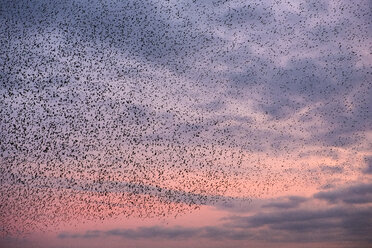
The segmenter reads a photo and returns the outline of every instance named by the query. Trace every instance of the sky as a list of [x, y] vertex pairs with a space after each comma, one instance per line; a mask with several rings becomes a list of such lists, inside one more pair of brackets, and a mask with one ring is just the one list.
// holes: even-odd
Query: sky
[[295, 247], [370, 247], [372, 228], [372, 21], [371, 2], [366, 0], [295, 0], [291, 1], [165, 0], [142, 1], [96, 0], [0, 0], [0, 247], [46, 247], [50, 248], [83, 247]]

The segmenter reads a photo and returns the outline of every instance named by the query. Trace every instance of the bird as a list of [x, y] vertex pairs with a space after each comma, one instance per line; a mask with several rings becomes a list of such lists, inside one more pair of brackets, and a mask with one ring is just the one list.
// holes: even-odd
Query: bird
[[[85, 221], [115, 218], [161, 218], [165, 216], [177, 216], [239, 198], [249, 201], [288, 190], [299, 185], [326, 184], [330, 173], [358, 173], [369, 141], [366, 134], [371, 129], [371, 63], [366, 51], [370, 38], [368, 30], [368, 10], [348, 4], [339, 9], [333, 9], [323, 1], [309, 1], [298, 6], [284, 1], [255, 2], [249, 1], [154, 1], [150, 2], [126, 1], [19, 1], [4, 1], [0, 9], [0, 136], [1, 191], [0, 206], [1, 235], [24, 235], [35, 229], [52, 229], [75, 220]], [[304, 161], [315, 156], [321, 157], [320, 161]], [[331, 160], [335, 164], [324, 165]]]

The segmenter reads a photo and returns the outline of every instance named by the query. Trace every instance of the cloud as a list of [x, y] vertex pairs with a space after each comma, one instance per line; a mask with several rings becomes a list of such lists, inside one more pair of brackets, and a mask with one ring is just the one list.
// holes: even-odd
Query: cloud
[[115, 229], [104, 231], [88, 231], [82, 234], [76, 233], [63, 232], [58, 234], [58, 239], [91, 239], [113, 237], [119, 237], [124, 239], [141, 240], [156, 240], [179, 241], [190, 239], [198, 239], [196, 238], [215, 240], [245, 240], [253, 238], [253, 235], [246, 231], [230, 229], [220, 226], [188, 227], [174, 226], [170, 227], [156, 226], [150, 226], [146, 227], [141, 227], [134, 229]]
[[308, 210], [304, 210], [300, 209], [285, 211], [277, 211], [266, 213], [260, 213], [247, 217], [231, 217], [231, 225], [241, 228], [256, 228], [268, 225], [297, 222], [305, 222], [313, 220], [331, 218], [338, 217], [342, 212], [343, 214], [343, 209], [337, 208], [330, 208], [332, 209]]
[[[35, 1], [18, 1], [4, 6], [7, 10], [6, 18], [20, 23], [25, 30], [31, 32], [36, 30], [41, 33], [52, 30], [60, 32], [69, 40], [75, 42], [64, 45], [75, 50], [72, 43], [98, 43], [105, 47], [115, 48], [124, 51], [141, 60], [161, 65], [177, 73], [181, 73], [191, 66], [185, 63], [185, 57], [194, 56], [201, 50], [216, 43], [221, 42], [218, 37], [214, 37], [198, 27], [204, 21], [195, 22], [191, 20], [197, 20], [194, 11], [187, 11], [193, 7], [189, 4], [182, 2], [176, 4], [172, 2], [152, 1], [142, 4], [135, 1], [119, 2], [111, 1], [104, 3], [97, 1], [67, 1], [55, 4], [49, 1], [42, 3]], [[22, 11], [21, 15], [16, 14], [18, 10]], [[24, 15], [28, 18], [23, 19]]]
[[343, 188], [339, 188], [334, 190], [320, 192], [315, 194], [314, 196], [316, 199], [320, 199], [328, 201], [330, 203], [334, 204], [340, 202], [342, 202], [348, 204], [361, 204], [372, 203], [372, 184], [358, 184], [356, 185], [355, 185]]
[[[278, 241], [282, 242], [292, 240], [292, 242], [325, 242], [348, 241], [358, 243], [363, 247], [367, 244], [372, 241], [369, 234], [372, 230], [372, 210], [368, 204], [372, 202], [371, 194], [372, 186], [369, 184], [358, 184], [335, 190], [319, 192], [312, 197], [305, 199], [306, 204], [302, 205], [290, 206], [286, 209], [284, 204], [273, 202], [266, 205], [274, 207], [269, 211], [259, 211], [249, 216], [234, 216], [227, 218], [228, 222], [224, 225], [233, 229], [246, 230], [255, 233], [262, 238], [262, 233], [269, 233], [272, 235], [264, 240]], [[313, 200], [325, 199], [330, 204], [324, 205], [320, 205]], [[333, 205], [338, 202], [346, 203], [343, 205]], [[353, 208], [348, 204], [354, 204]], [[308, 235], [310, 231], [313, 235]]]
[[342, 167], [338, 166], [332, 166], [322, 165], [320, 168], [322, 172], [336, 174], [342, 173], [345, 170]]
[[189, 228], [177, 226], [173, 227], [149, 226], [151, 227], [140, 227], [136, 229], [114, 229], [106, 231], [88, 231], [83, 234], [60, 233], [58, 237], [62, 239], [71, 238], [69, 239], [84, 238], [97, 238], [107, 236], [115, 236], [127, 239], [160, 239], [175, 240], [202, 237], [216, 238], [220, 235], [225, 233], [219, 228], [208, 227], [198, 228]]
[[[124, 239], [145, 240], [163, 240], [172, 241], [192, 239], [229, 240], [260, 240], [268, 242], [313, 242], [317, 243], [322, 242], [355, 241], [358, 243], [365, 244], [371, 241], [369, 234], [372, 229], [371, 221], [372, 219], [372, 213], [370, 209], [366, 208], [351, 210], [343, 208], [331, 208], [326, 210], [314, 211], [299, 210], [293, 211], [280, 211], [269, 214], [259, 213], [251, 217], [237, 217], [229, 218], [229, 222], [222, 226], [186, 227], [175, 226], [171, 227], [154, 226], [146, 227], [141, 227], [134, 229], [114, 229], [106, 231], [91, 231], [81, 234], [63, 232], [57, 236], [61, 239], [89, 239], [113, 237], [120, 237]], [[307, 232], [312, 232], [312, 235], [306, 235]], [[266, 232], [262, 227], [266, 226]]]
[[[232, 197], [221, 195], [215, 195], [190, 192], [141, 183], [109, 181], [103, 180], [89, 180], [58, 178], [39, 176], [38, 180], [30, 183], [28, 180], [33, 177], [25, 178], [18, 174], [14, 174], [11, 176], [4, 176], [2, 182], [4, 186], [20, 186], [25, 184], [25, 182], [35, 190], [43, 189], [58, 190], [72, 190], [77, 193], [84, 193], [84, 192], [100, 194], [115, 193], [120, 193], [128, 195], [145, 195], [155, 198], [159, 201], [167, 203], [181, 203], [196, 206], [210, 205], [223, 206], [228, 205], [232, 202], [238, 203], [241, 205], [249, 205], [252, 199], [246, 198]], [[126, 203], [98, 202], [104, 205], [121, 207], [125, 208], [128, 207]]]
[[372, 156], [367, 156], [369, 157], [365, 157], [366, 166], [363, 170], [364, 173], [367, 174], [372, 174]]
[[[275, 202], [279, 199], [273, 199], [273, 202], [263, 205], [265, 208], [253, 208], [249, 216], [241, 215], [236, 215], [222, 218], [223, 222], [214, 226], [183, 227], [181, 226], [154, 226], [140, 227], [132, 229], [116, 229], [95, 231], [90, 231], [80, 234], [63, 232], [57, 236], [61, 239], [72, 239], [81, 238], [86, 239], [105, 238], [113, 236], [120, 237], [125, 239], [158, 240], [157, 239], [170, 241], [199, 239], [214, 240], [250, 240], [270, 242], [298, 242], [315, 243], [350, 242], [361, 247], [367, 247], [368, 243], [372, 242], [370, 235], [372, 228], [372, 211], [370, 207], [358, 204], [351, 208], [346, 205], [334, 206], [333, 204], [321, 205], [313, 201], [324, 195], [324, 192], [320, 192], [309, 198], [290, 196], [285, 198], [287, 206], [280, 198], [280, 202]], [[365, 185], [362, 184], [353, 186], [347, 188], [349, 194], [358, 193], [362, 195], [370, 191], [370, 185]]]
[[295, 196], [291, 196], [287, 198], [286, 201], [279, 201], [281, 200], [274, 201], [270, 203], [263, 205], [264, 208], [279, 208], [279, 209], [283, 208], [285, 209], [294, 208], [298, 207], [301, 203], [305, 202], [308, 200], [304, 197]]
[[165, 228], [157, 226], [151, 227], [141, 227], [136, 230], [112, 230], [105, 232], [105, 234], [115, 236], [119, 236], [124, 238], [139, 239], [146, 238], [175, 239], [183, 239], [192, 237], [197, 236], [200, 230], [193, 228], [178, 227], [170, 228]]
[[258, 199], [250, 199], [240, 198], [236, 197], [236, 198], [228, 200], [229, 201], [221, 201], [217, 202], [212, 206], [219, 210], [225, 211], [229, 213], [238, 213], [240, 214], [250, 212], [254, 212], [256, 207], [258, 206], [255, 206], [254, 202], [258, 201]]

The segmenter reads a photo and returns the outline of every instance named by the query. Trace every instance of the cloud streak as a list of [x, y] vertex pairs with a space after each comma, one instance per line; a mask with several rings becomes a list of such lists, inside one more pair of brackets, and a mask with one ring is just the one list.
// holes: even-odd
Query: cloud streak
[[[144, 240], [161, 240], [176, 241], [202, 238], [212, 240], [260, 240], [268, 242], [306, 242], [313, 243], [342, 242], [353, 242], [361, 247], [367, 247], [372, 240], [369, 234], [372, 230], [372, 212], [370, 206], [371, 201], [358, 202], [352, 201], [343, 201], [347, 205], [334, 206], [334, 199], [344, 200], [343, 195], [337, 190], [320, 192], [311, 197], [287, 197], [287, 202], [278, 202], [274, 200], [269, 204], [265, 204], [259, 209], [249, 216], [237, 215], [223, 218], [223, 224], [214, 226], [189, 227], [177, 226], [157, 226], [139, 227], [135, 229], [113, 229], [105, 231], [101, 230], [94, 230], [88, 231], [82, 234], [78, 234], [63, 232], [57, 236], [61, 239], [85, 239], [106, 238], [111, 236], [120, 237], [124, 239]], [[361, 184], [342, 188], [343, 192], [352, 192], [358, 195], [363, 196], [372, 189], [372, 185], [368, 184]], [[329, 195], [332, 195], [330, 203], [322, 206], [316, 203], [317, 199], [329, 199]], [[352, 208], [348, 207], [351, 203], [355, 206]], [[300, 203], [307, 203], [301, 206]], [[267, 236], [268, 232], [272, 235]]]

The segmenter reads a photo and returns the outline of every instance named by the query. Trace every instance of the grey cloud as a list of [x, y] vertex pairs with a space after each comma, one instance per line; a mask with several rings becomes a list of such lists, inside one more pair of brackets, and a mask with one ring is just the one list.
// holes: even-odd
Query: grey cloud
[[[206, 19], [196, 18], [198, 14], [182, 13], [182, 9], [198, 9], [185, 1], [174, 5], [155, 2], [150, 2], [141, 9], [136, 2], [106, 4], [93, 1], [83, 7], [81, 3], [67, 2], [49, 6], [47, 1], [35, 4], [27, 1], [7, 2], [4, 18], [10, 27], [16, 29], [12, 22], [20, 22], [27, 31], [39, 28], [46, 32], [49, 27], [61, 31], [66, 40], [76, 40], [76, 43], [64, 42], [63, 44], [77, 47], [68, 47], [62, 50], [82, 50], [78, 43], [97, 40], [102, 44], [109, 44], [119, 49], [132, 52], [136, 58], [140, 57], [148, 62], [171, 67], [172, 70], [185, 69], [187, 57], [196, 57], [208, 47], [218, 44], [223, 47], [224, 41], [198, 28], [198, 24], [210, 24], [218, 26], [215, 19], [225, 22], [228, 16], [243, 20], [252, 18], [257, 20], [266, 16], [271, 18], [274, 12], [265, 4], [253, 4], [235, 9], [223, 8], [222, 16], [213, 15], [214, 11], [219, 11], [223, 4], [217, 2], [199, 3], [195, 5], [205, 8], [205, 14], [198, 13]], [[323, 59], [304, 59], [294, 58], [284, 68], [271, 73], [276, 67], [269, 55], [265, 56], [253, 55], [251, 47], [241, 45], [234, 51], [223, 53], [206, 52], [207, 56], [214, 56], [216, 60], [230, 67], [243, 66], [243, 73], [229, 73], [227, 77], [233, 87], [227, 97], [238, 98], [237, 92], [258, 90], [259, 94], [254, 104], [255, 109], [278, 119], [291, 117], [294, 113], [307, 105], [324, 100], [324, 106], [311, 113], [311, 116], [320, 116], [329, 129], [322, 132], [314, 131], [312, 135], [312, 142], [321, 141], [327, 145], [344, 146], [357, 143], [362, 137], [356, 136], [354, 132], [367, 130], [371, 112], [367, 110], [371, 102], [357, 102], [353, 113], [343, 114], [346, 109], [342, 104], [344, 96], [352, 87], [356, 88], [368, 80], [364, 68], [357, 72], [354, 66], [358, 59], [357, 54], [350, 52], [348, 48], [343, 48], [339, 54], [334, 55], [330, 52], [338, 48], [336, 43], [328, 46]], [[205, 109], [218, 110], [225, 106], [219, 101], [205, 104]], [[253, 40], [276, 40], [252, 30]], [[312, 1], [304, 8], [324, 9], [325, 3]], [[355, 97], [355, 102], [368, 98], [368, 93], [361, 93], [367, 86], [363, 86]], [[264, 26], [268, 31], [273, 29], [275, 22]], [[309, 28], [304, 33], [319, 35]], [[158, 11], [161, 7], [169, 11], [169, 15], [164, 15], [164, 11]], [[249, 129], [238, 130], [250, 136]], [[324, 66], [320, 64], [327, 60], [333, 62]], [[68, 26], [68, 21], [74, 24], [73, 28]], [[99, 57], [102, 55], [98, 52], [92, 57]], [[41, 69], [50, 67], [38, 64]], [[22, 16], [24, 10], [24, 16], [30, 16], [29, 20]], [[279, 32], [275, 37], [283, 37]], [[263, 85], [266, 90], [259, 90]], [[31, 44], [29, 48], [36, 49]], [[210, 15], [215, 17], [209, 20]], [[243, 63], [247, 60], [251, 63]], [[200, 126], [200, 130], [206, 127]], [[302, 15], [307, 15], [305, 11]], [[22, 10], [19, 14], [18, 9]]]
[[343, 167], [337, 166], [332, 166], [322, 165], [320, 168], [322, 172], [336, 174], [342, 173], [344, 171]]
[[222, 101], [224, 100], [215, 100], [204, 104], [200, 104], [196, 107], [210, 111], [218, 111], [223, 109], [227, 105]]
[[[321, 22], [317, 25], [305, 25], [311, 16], [312, 11], [323, 12], [328, 12], [328, 3], [324, 1], [311, 1], [300, 5], [305, 11], [299, 13], [283, 12], [281, 16], [294, 16], [293, 18], [285, 19], [281, 26], [288, 26], [290, 30], [294, 30], [293, 34], [285, 35], [278, 31], [274, 38], [285, 39], [292, 36], [291, 41], [295, 41], [286, 52], [293, 49], [291, 57], [285, 65], [278, 66], [272, 59], [276, 53], [269, 49], [258, 60], [253, 56], [249, 49], [241, 47], [237, 48], [235, 56], [231, 63], [236, 67], [247, 66], [239, 72], [228, 75], [232, 86], [236, 92], [259, 92], [258, 96], [250, 96], [255, 99], [255, 110], [268, 114], [275, 120], [290, 118], [296, 113], [307, 106], [311, 108], [316, 104], [320, 105], [301, 119], [304, 124], [316, 117], [325, 128], [320, 130], [315, 127], [307, 131], [311, 133], [312, 138], [308, 141], [328, 146], [336, 146], [345, 147], [357, 144], [364, 141], [364, 136], [357, 133], [371, 129], [371, 99], [367, 96], [372, 94], [370, 85], [371, 77], [367, 66], [357, 66], [361, 61], [361, 55], [345, 43], [352, 42], [352, 37], [359, 37], [360, 46], [368, 38], [362, 33], [369, 33], [365, 30], [367, 19], [370, 15], [363, 10], [359, 13], [349, 11], [341, 18], [333, 23]], [[320, 52], [318, 56], [303, 58], [302, 53], [307, 50], [311, 51], [310, 47], [318, 47]], [[275, 25], [267, 25], [267, 32], [259, 39], [267, 41], [268, 47], [276, 45], [270, 43], [270, 33]], [[354, 9], [350, 2], [344, 2], [345, 9]], [[249, 63], [242, 62], [248, 58], [254, 64], [255, 68]], [[299, 19], [289, 25], [290, 20]], [[247, 54], [244, 58], [240, 58], [240, 54]], [[237, 98], [231, 91], [230, 96]], [[317, 20], [322, 20], [322, 13]], [[302, 34], [296, 33], [300, 29]], [[346, 37], [345, 33], [352, 34]], [[300, 39], [303, 35], [305, 39]]]
[[[236, 216], [225, 217], [222, 224], [214, 226], [191, 227], [171, 226], [172, 227], [158, 226], [141, 227], [133, 229], [115, 229], [104, 231], [91, 230], [81, 234], [64, 232], [59, 234], [59, 239], [66, 239], [83, 238], [87, 239], [102, 238], [112, 236], [121, 237], [125, 239], [151, 239], [180, 240], [200, 238], [214, 240], [260, 240], [268, 242], [312, 242], [316, 243], [331, 242], [351, 242], [360, 247], [366, 247], [372, 240], [369, 235], [372, 230], [372, 210], [367, 206], [357, 205], [353, 208], [329, 205], [309, 208], [298, 204], [291, 205], [289, 210], [285, 210], [283, 205], [275, 205], [276, 198], [272, 204], [266, 204], [272, 206], [272, 210], [268, 212], [258, 208], [253, 209], [253, 214], [249, 216], [236, 215]], [[307, 206], [311, 206], [313, 198], [305, 198], [293, 196], [285, 198], [290, 202], [306, 202]], [[357, 185], [349, 189], [350, 194], [357, 192], [370, 192], [365, 185]], [[317, 198], [319, 194], [317, 194], [313, 197]]]
[[307, 201], [307, 199], [305, 197], [291, 196], [287, 198], [286, 201], [281, 201], [279, 200], [273, 201], [270, 203], [263, 205], [264, 208], [274, 208], [283, 209], [296, 208], [302, 203]]
[[192, 237], [197, 236], [200, 230], [193, 228], [178, 227], [170, 228], [165, 228], [157, 226], [151, 227], [141, 227], [136, 230], [112, 230], [105, 232], [106, 235], [119, 236], [125, 238], [137, 239], [144, 238], [150, 238], [171, 239], [183, 239]]
[[[354, 209], [332, 207], [330, 208], [323, 208], [315, 210], [300, 209], [287, 211], [279, 211], [268, 213], [259, 213], [249, 217], [243, 217], [239, 216], [231, 217], [227, 225], [232, 228], [238, 229], [249, 230], [252, 232], [265, 229], [271, 234], [265, 240], [285, 242], [329, 242], [340, 241], [359, 242], [364, 245], [372, 241], [368, 234], [372, 231], [372, 211], [367, 207], [362, 207]], [[313, 235], [307, 235], [309, 231]]]
[[[283, 210], [281, 205], [275, 210], [268, 212], [259, 212], [250, 216], [238, 216], [230, 217], [226, 225], [233, 228], [252, 230], [258, 230], [262, 228], [268, 228], [273, 235], [278, 232], [278, 237], [277, 241], [293, 239], [293, 241], [304, 241], [308, 242], [325, 241], [350, 241], [358, 243], [363, 247], [368, 243], [372, 241], [369, 234], [372, 230], [372, 212], [368, 205], [360, 205], [372, 202], [371, 193], [372, 188], [370, 184], [359, 184], [329, 191], [323, 191], [314, 195], [313, 198], [326, 200], [331, 204], [326, 206], [319, 207], [319, 209], [302, 207], [298, 205], [295, 209]], [[354, 204], [353, 209], [346, 205], [336, 206], [332, 204], [339, 201], [349, 204]], [[306, 198], [302, 200], [308, 201], [311, 207], [312, 198]], [[312, 236], [305, 235], [307, 232], [313, 232]], [[270, 204], [276, 206], [277, 201]]]
[[231, 225], [241, 228], [252, 228], [263, 227], [261, 226], [276, 224], [290, 222], [304, 222], [312, 220], [322, 219], [327, 218], [332, 218], [340, 216], [340, 214], [344, 213], [343, 209], [337, 208], [333, 208], [323, 210], [325, 209], [314, 211], [316, 210], [298, 210], [282, 211], [267, 213], [260, 213], [252, 216], [246, 217], [231, 217]]
[[188, 227], [174, 226], [170, 227], [156, 226], [151, 226], [147, 227], [141, 227], [134, 229], [114, 229], [106, 231], [88, 231], [82, 234], [76, 233], [63, 232], [58, 234], [58, 238], [63, 239], [91, 239], [108, 237], [113, 236], [125, 239], [158, 239], [171, 240], [173, 241], [199, 238], [215, 240], [246, 240], [252, 238], [252, 234], [246, 231], [230, 229], [220, 226], [212, 227], [214, 226], [196, 227]]
[[97, 238], [101, 236], [101, 231], [97, 230], [89, 230], [84, 233], [85, 234], [70, 233], [66, 232], [62, 232], [58, 234], [58, 238], [62, 239], [71, 238], [73, 239], [78, 238], [87, 238], [85, 239], [93, 238]]
[[256, 211], [257, 206], [253, 203], [257, 201], [258, 200], [248, 199], [237, 198], [227, 201], [223, 201], [217, 202], [213, 205], [216, 209], [229, 212], [230, 213], [239, 213], [239, 214]]
[[304, 10], [318, 13], [321, 12], [327, 12], [328, 10], [329, 4], [327, 1], [323, 0], [309, 0], [311, 1], [306, 1], [306, 2], [301, 4], [301, 8], [302, 6], [304, 9]]
[[[261, 58], [261, 67], [273, 72], [267, 77], [257, 69], [252, 72], [248, 69], [240, 74], [231, 75], [231, 82], [238, 92], [259, 91], [258, 96], [251, 96], [256, 100], [254, 106], [256, 111], [262, 112], [270, 116], [275, 120], [288, 119], [307, 106], [313, 109], [301, 117], [302, 123], [305, 124], [315, 118], [321, 119], [319, 125], [326, 127], [320, 130], [314, 127], [307, 130], [312, 135], [309, 141], [326, 145], [345, 147], [357, 144], [365, 139], [357, 132], [364, 132], [370, 129], [371, 123], [371, 101], [369, 97], [371, 90], [367, 82], [372, 80], [366, 68], [355, 68], [358, 60], [356, 53], [349, 55], [346, 50], [345, 54], [335, 55], [331, 58], [303, 59], [294, 59], [283, 68], [279, 68]], [[349, 93], [352, 89], [356, 92], [353, 95]], [[265, 82], [266, 87], [262, 87], [262, 82]], [[350, 60], [345, 59], [350, 56]], [[314, 104], [319, 104], [314, 108]], [[328, 61], [336, 61], [331, 63]]]
[[217, 19], [220, 23], [230, 27], [232, 26], [245, 24], [246, 25], [253, 24], [261, 26], [262, 28], [269, 23], [273, 22], [274, 18], [273, 16], [273, 12], [268, 9], [264, 2], [258, 3], [250, 2], [241, 7], [235, 8], [230, 8], [225, 12], [224, 12], [222, 16]]
[[363, 170], [364, 173], [367, 174], [372, 174], [372, 156], [367, 156], [369, 157], [365, 157], [366, 166]]
[[[203, 228], [191, 228], [177, 226], [175, 227], [149, 226], [151, 227], [140, 227], [136, 229], [114, 229], [106, 231], [87, 231], [85, 234], [61, 233], [57, 236], [62, 239], [71, 238], [69, 239], [80, 238], [96, 238], [106, 236], [117, 236], [122, 238], [131, 239], [164, 239], [173, 240], [193, 238], [206, 236], [215, 238], [224, 233], [220, 228], [207, 227]], [[96, 235], [89, 235], [93, 233]]]
[[[11, 23], [12, 21], [19, 22], [29, 31], [35, 30], [42, 30], [46, 31], [51, 28], [57, 30], [70, 40], [69, 46], [74, 45], [78, 47], [80, 42], [90, 42], [99, 43], [124, 50], [147, 61], [161, 64], [179, 73], [189, 68], [184, 61], [184, 57], [195, 55], [198, 51], [221, 41], [217, 37], [213, 37], [206, 32], [199, 31], [191, 17], [183, 13], [191, 6], [181, 2], [177, 4], [149, 1], [145, 4], [141, 4], [135, 1], [117, 2], [102, 2], [98, 1], [84, 2], [65, 1], [55, 5], [47, 1], [41, 3], [30, 1], [19, 1], [15, 3], [6, 5], [7, 12], [6, 19]], [[19, 15], [15, 14], [18, 10], [22, 10]], [[28, 19], [23, 19], [22, 16], [28, 16]], [[164, 15], [165, 11], [169, 14]]]
[[340, 221], [333, 221], [329, 219], [324, 218], [322, 219], [317, 219], [315, 220], [313, 219], [305, 221], [298, 221], [300, 222], [295, 221], [287, 222], [275, 223], [269, 226], [273, 229], [276, 230], [283, 230], [295, 233], [299, 232], [301, 233], [306, 231], [310, 232], [315, 230], [326, 229], [330, 230], [334, 228], [338, 230], [341, 224]]
[[[368, 235], [372, 229], [371, 221], [372, 219], [372, 212], [367, 208], [361, 208], [352, 210], [341, 208], [332, 208], [327, 210], [299, 210], [286, 212], [280, 211], [269, 214], [259, 213], [251, 217], [236, 216], [228, 219], [227, 223], [221, 226], [187, 227], [174, 226], [170, 227], [157, 226], [141, 227], [134, 229], [114, 229], [106, 231], [88, 231], [82, 234], [62, 232], [57, 236], [61, 239], [74, 239], [78, 238], [89, 239], [101, 238], [113, 236], [120, 237], [126, 239], [149, 239], [180, 240], [200, 238], [214, 240], [259, 240], [275, 242], [313, 242], [317, 243], [322, 242], [352, 241], [363, 246], [372, 240]], [[253, 225], [241, 225], [242, 222], [253, 222]], [[263, 226], [268, 227], [265, 232], [261, 227]], [[313, 235], [305, 235], [310, 231]]]
[[[52, 178], [39, 175], [37, 181], [30, 183], [29, 179], [33, 179], [34, 175], [22, 176], [18, 174], [12, 174], [10, 175], [5, 175], [1, 181], [4, 186], [15, 185], [21, 186], [26, 183], [28, 187], [32, 187], [35, 194], [40, 189], [45, 189], [72, 190], [76, 192], [89, 192], [102, 194], [107, 193], [139, 194], [157, 198], [160, 202], [171, 203], [184, 203], [189, 205], [198, 206], [208, 205], [211, 206], [222, 206], [229, 205], [229, 202], [238, 202], [242, 205], [249, 205], [251, 201], [249, 198], [228, 197], [228, 196], [195, 193], [161, 187], [154, 185], [147, 185], [143, 183], [109, 181], [101, 179], [95, 180], [87, 180], [56, 178]], [[96, 202], [103, 205], [126, 208], [128, 203]]]
[[372, 201], [372, 184], [357, 184], [359, 185], [354, 185], [349, 187], [338, 189], [327, 191], [320, 192], [314, 195], [315, 198], [325, 200], [331, 203], [344, 202], [342, 203], [353, 204], [358, 204], [371, 203]]

